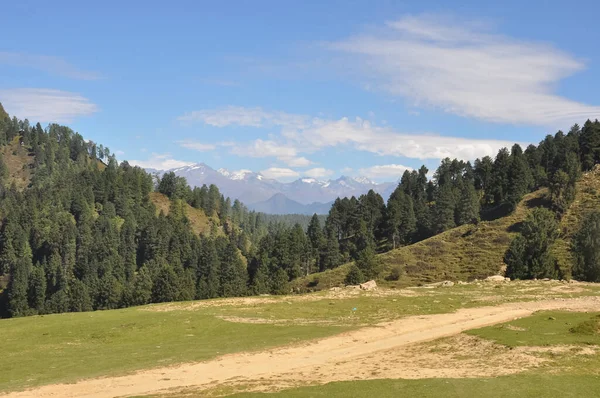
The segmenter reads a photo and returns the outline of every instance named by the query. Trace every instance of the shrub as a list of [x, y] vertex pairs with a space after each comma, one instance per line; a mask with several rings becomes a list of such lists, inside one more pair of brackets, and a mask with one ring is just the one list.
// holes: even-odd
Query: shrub
[[398, 281], [401, 277], [403, 274], [403, 270], [401, 266], [397, 265], [393, 267], [392, 268], [390, 272], [390, 273], [386, 279], [389, 281]]
[[365, 280], [364, 276], [362, 272], [358, 267], [356, 264], [352, 264], [347, 275], [346, 276], [345, 281], [344, 281], [346, 285], [356, 285], [364, 282]]

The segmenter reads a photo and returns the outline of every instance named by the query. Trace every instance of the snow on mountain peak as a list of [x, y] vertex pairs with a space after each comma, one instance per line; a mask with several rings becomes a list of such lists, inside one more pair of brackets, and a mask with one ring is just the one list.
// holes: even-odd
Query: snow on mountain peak
[[362, 176], [358, 176], [360, 177], [355, 177], [354, 180], [359, 183], [363, 184], [367, 184], [372, 185], [374, 184], [371, 180], [366, 177]]
[[217, 170], [220, 174], [232, 180], [243, 180], [249, 174], [253, 174], [252, 170], [243, 169], [236, 171], [231, 172], [226, 169], [222, 168], [221, 168]]

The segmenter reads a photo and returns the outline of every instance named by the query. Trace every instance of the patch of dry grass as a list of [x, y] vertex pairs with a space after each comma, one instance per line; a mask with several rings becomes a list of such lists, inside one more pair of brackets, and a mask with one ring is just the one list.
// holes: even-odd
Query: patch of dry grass
[[25, 146], [21, 146], [19, 142], [20, 137], [16, 136], [8, 145], [0, 147], [0, 152], [8, 169], [7, 186], [9, 186], [14, 182], [19, 190], [25, 189], [30, 183], [33, 172], [34, 157]]
[[[210, 233], [212, 223], [216, 221], [206, 215], [203, 210], [195, 208], [185, 203], [184, 207], [186, 215], [190, 222], [192, 229], [196, 234], [205, 235]], [[161, 211], [167, 216], [169, 213], [171, 202], [168, 197], [158, 192], [150, 192], [150, 198], [152, 202], [156, 207], [158, 215]]]

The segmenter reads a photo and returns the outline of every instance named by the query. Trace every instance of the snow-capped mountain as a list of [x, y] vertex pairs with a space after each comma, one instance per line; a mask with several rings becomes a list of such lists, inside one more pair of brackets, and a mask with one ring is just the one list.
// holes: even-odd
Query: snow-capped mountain
[[[198, 186], [216, 184], [224, 195], [241, 201], [251, 208], [260, 208], [260, 211], [275, 213], [284, 213], [289, 209], [290, 213], [297, 212], [300, 208], [304, 214], [313, 212], [322, 213], [328, 208], [324, 205], [340, 197], [360, 196], [372, 189], [382, 195], [386, 201], [397, 183], [375, 183], [365, 177], [351, 177], [343, 176], [337, 179], [325, 181], [304, 177], [288, 183], [283, 183], [273, 179], [266, 178], [262, 174], [246, 170], [231, 171], [226, 169], [215, 170], [203, 163], [198, 163], [169, 170], [155, 171], [161, 174], [168, 171], [172, 171], [179, 176], [185, 177], [191, 186]], [[284, 201], [282, 195], [289, 200]], [[274, 206], [271, 210], [270, 203]]]

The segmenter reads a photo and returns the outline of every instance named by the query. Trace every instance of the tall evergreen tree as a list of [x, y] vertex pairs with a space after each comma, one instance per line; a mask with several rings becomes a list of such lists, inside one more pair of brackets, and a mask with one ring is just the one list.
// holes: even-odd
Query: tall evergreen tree
[[505, 261], [507, 265], [506, 275], [514, 279], [555, 278], [557, 275], [557, 268], [556, 261], [550, 251], [550, 247], [554, 242], [558, 235], [558, 223], [553, 213], [545, 208], [535, 208], [528, 216], [523, 224], [521, 234], [514, 239], [505, 255]]

